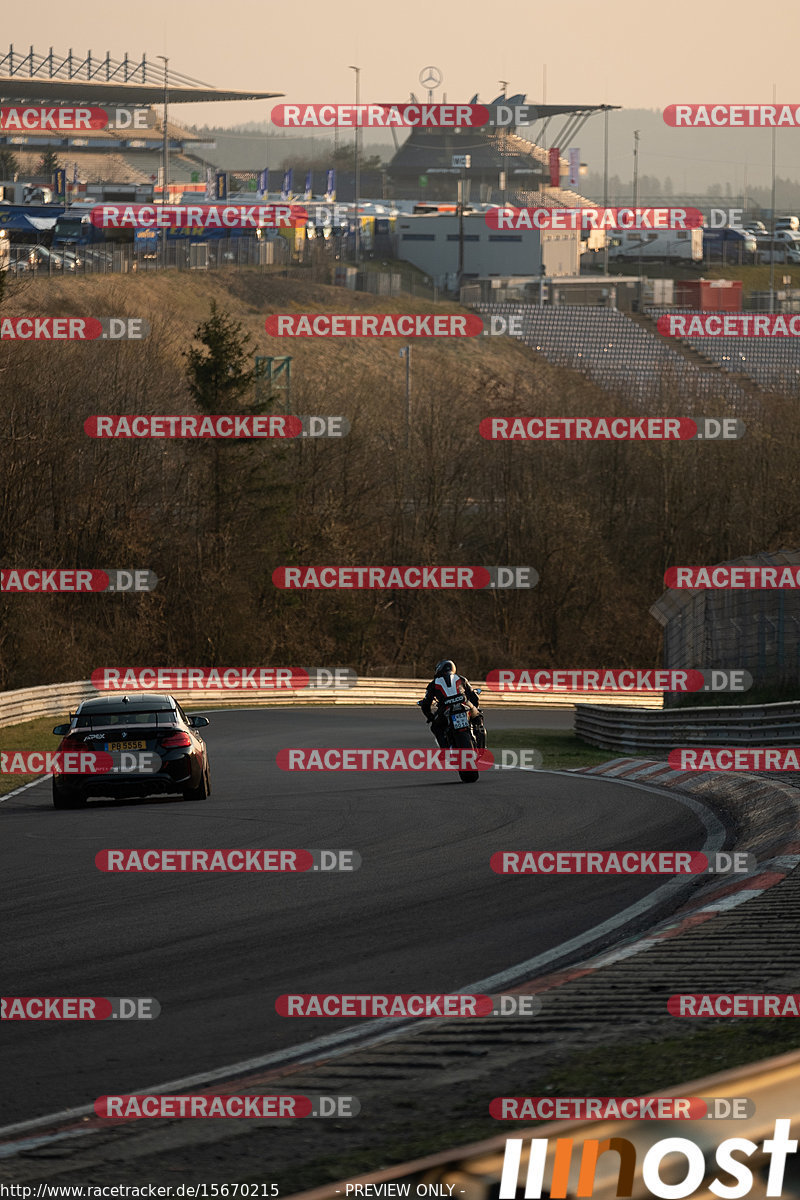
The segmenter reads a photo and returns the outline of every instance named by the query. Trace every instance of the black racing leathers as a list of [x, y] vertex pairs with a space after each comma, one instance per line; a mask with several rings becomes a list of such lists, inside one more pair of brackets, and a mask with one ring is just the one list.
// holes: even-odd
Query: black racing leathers
[[[447, 726], [446, 713], [448, 708], [459, 704], [465, 697], [474, 707], [479, 708], [479, 696], [464, 677], [457, 674], [447, 674], [433, 679], [428, 686], [420, 707], [427, 720], [431, 723], [431, 728], [440, 747], [446, 747], [445, 732]], [[437, 705], [436, 712], [432, 715], [434, 703]]]

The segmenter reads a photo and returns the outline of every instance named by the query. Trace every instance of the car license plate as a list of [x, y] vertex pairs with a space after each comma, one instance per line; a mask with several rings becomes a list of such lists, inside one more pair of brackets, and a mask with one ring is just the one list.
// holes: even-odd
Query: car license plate
[[469, 724], [469, 719], [467, 714], [463, 713], [454, 713], [452, 719], [453, 727], [457, 729], [467, 728]]
[[146, 749], [146, 741], [126, 741], [124, 742], [110, 742], [106, 743], [105, 750], [111, 753]]

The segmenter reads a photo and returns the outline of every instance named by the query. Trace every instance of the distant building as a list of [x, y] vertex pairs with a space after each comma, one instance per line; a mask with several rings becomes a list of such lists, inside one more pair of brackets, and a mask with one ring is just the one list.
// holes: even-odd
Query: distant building
[[[528, 204], [528, 193], [537, 192], [550, 184], [549, 149], [518, 134], [513, 120], [517, 115], [526, 123], [519, 128], [532, 129], [535, 122], [541, 122], [540, 141], [547, 137], [547, 146], [560, 148], [559, 160], [561, 176], [567, 173], [567, 151], [585, 121], [592, 113], [616, 106], [592, 105], [528, 105], [523, 93], [511, 97], [499, 96], [487, 104], [491, 123], [483, 126], [454, 128], [413, 128], [388, 165], [389, 196], [423, 200], [456, 200], [458, 181], [463, 175], [470, 193], [465, 198], [474, 203], [499, 203]], [[453, 165], [453, 156], [470, 155], [470, 166], [466, 169]], [[559, 116], [566, 118], [561, 126], [553, 119]], [[470, 103], [480, 103], [476, 94]]]
[[[465, 213], [463, 220], [463, 280], [491, 277], [577, 275], [579, 270], [580, 235], [578, 230], [558, 231], [551, 230], [514, 232], [500, 231], [487, 226], [484, 213]], [[454, 215], [401, 215], [397, 217], [395, 225], [396, 254], [399, 259], [409, 261], [430, 275], [439, 286], [453, 286], [457, 280], [461, 237], [458, 217]]]

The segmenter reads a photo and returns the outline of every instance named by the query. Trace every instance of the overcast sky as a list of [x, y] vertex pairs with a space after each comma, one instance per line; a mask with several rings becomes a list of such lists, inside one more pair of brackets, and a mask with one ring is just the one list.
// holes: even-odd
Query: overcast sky
[[[173, 69], [220, 87], [285, 92], [287, 101], [340, 101], [354, 98], [354, 75], [348, 64], [361, 66], [361, 100], [404, 100], [412, 90], [420, 94], [419, 71], [428, 64], [440, 67], [448, 100], [468, 100], [477, 90], [484, 101], [500, 93], [499, 80], [509, 81], [509, 93], [524, 92], [533, 103], [543, 99], [543, 69], [546, 65], [546, 100], [551, 103], [606, 103], [658, 109], [675, 102], [770, 102], [774, 82], [779, 100], [799, 104], [800, 4], [795, 0], [776, 0], [759, 6], [743, 0], [707, 4], [678, 0], [668, 5], [600, 5], [581, 0], [566, 2], [485, 3], [480, 0], [405, 0], [395, 6], [378, 0], [303, 0], [287, 4], [232, 0], [220, 5], [172, 0], [138, 0], [132, 7], [121, 3], [81, 5], [43, 0], [34, 6], [11, 5], [4, 21], [3, 42], [25, 52], [32, 43], [36, 51], [111, 52], [112, 57], [168, 54]], [[272, 102], [184, 106], [180, 115], [185, 122], [231, 124], [268, 118]]]

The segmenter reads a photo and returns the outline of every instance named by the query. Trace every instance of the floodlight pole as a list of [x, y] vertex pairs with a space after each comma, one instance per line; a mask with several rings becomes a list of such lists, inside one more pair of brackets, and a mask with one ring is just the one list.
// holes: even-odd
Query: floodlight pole
[[356, 270], [359, 266], [360, 254], [360, 223], [359, 219], [360, 163], [359, 153], [360, 147], [360, 131], [359, 114], [360, 92], [360, 67], [350, 65], [349, 69], [353, 70], [356, 75], [356, 123], [354, 139], [355, 163], [355, 228], [354, 259]]
[[168, 127], [167, 123], [168, 113], [168, 57], [161, 55], [156, 56], [164, 62], [164, 103], [163, 126], [162, 157], [162, 204], [166, 203], [168, 184]]
[[[603, 197], [604, 209], [608, 209], [608, 109], [607, 106], [604, 113], [604, 174]], [[608, 277], [609, 263], [608, 230], [606, 230], [604, 236], [604, 275]]]
[[[773, 124], [771, 142], [771, 216], [770, 249], [770, 313], [775, 313], [775, 235], [776, 215], [775, 211], [776, 201], [776, 130]], [[773, 106], [776, 100], [776, 85], [773, 83]]]

